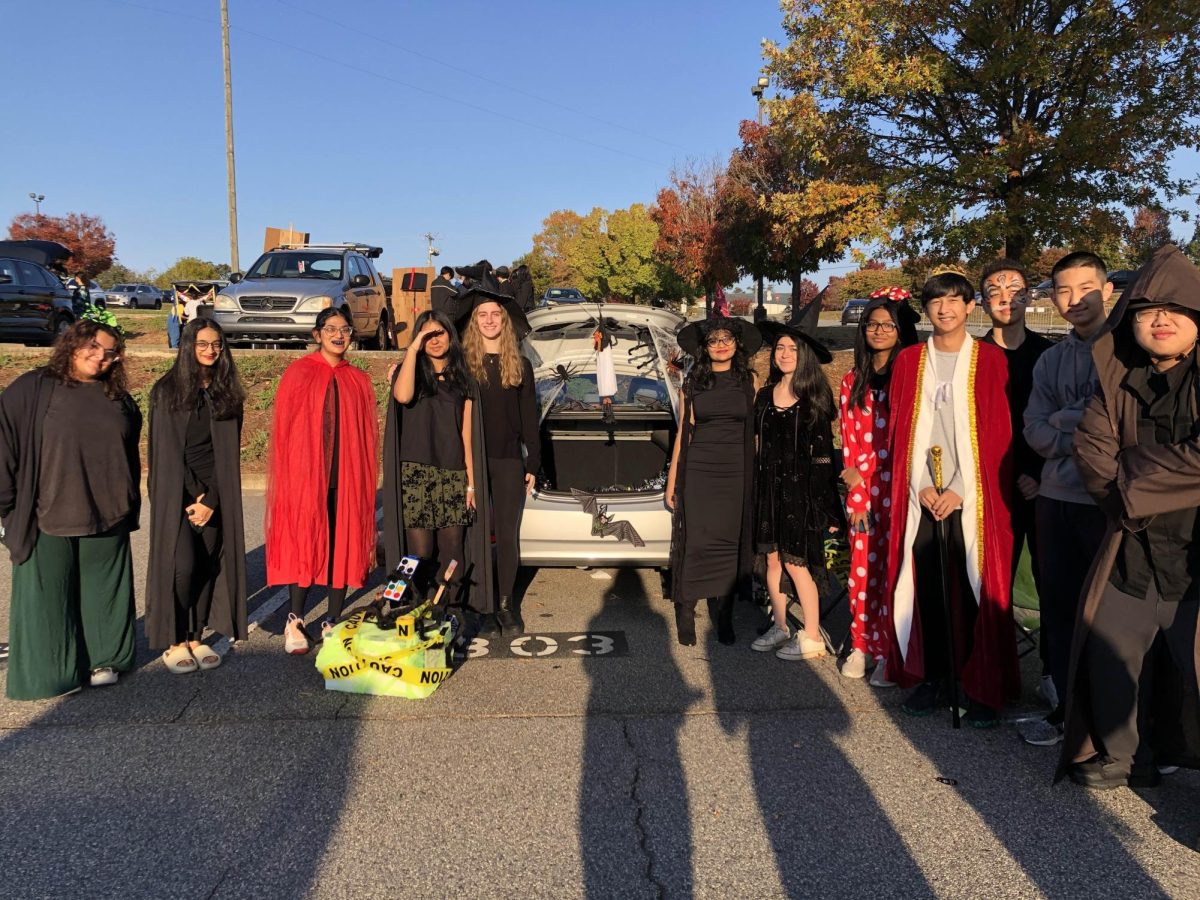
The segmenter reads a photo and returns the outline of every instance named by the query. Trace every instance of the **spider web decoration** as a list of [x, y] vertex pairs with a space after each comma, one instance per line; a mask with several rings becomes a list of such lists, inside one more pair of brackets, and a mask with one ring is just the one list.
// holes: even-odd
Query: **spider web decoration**
[[674, 333], [660, 326], [650, 324], [648, 328], [657, 355], [656, 366], [659, 376], [666, 387], [673, 413], [678, 419], [679, 411], [679, 394], [688, 367], [672, 364], [680, 354]]

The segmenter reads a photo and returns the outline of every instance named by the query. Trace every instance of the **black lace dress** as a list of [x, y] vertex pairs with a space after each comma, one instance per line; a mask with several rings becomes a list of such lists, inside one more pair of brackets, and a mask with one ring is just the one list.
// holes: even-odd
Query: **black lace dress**
[[838, 470], [834, 463], [841, 455], [834, 450], [831, 420], [822, 416], [811, 426], [804, 421], [799, 402], [787, 408], [776, 407], [773, 400], [773, 384], [759, 390], [755, 400], [755, 433], [758, 440], [755, 486], [756, 551], [762, 553], [779, 552], [784, 562], [819, 569], [824, 569], [824, 541], [832, 527], [840, 533], [846, 528], [844, 509], [838, 490]]

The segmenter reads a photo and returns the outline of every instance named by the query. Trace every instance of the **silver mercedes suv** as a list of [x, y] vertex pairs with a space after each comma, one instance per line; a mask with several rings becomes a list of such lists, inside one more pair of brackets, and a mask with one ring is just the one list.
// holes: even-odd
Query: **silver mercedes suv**
[[244, 275], [231, 274], [230, 283], [215, 297], [214, 314], [230, 342], [269, 345], [308, 343], [318, 312], [327, 307], [346, 309], [355, 329], [354, 339], [363, 349], [385, 350], [391, 348], [394, 317], [386, 287], [371, 261], [381, 256], [382, 248], [349, 243], [284, 245], [263, 254]]

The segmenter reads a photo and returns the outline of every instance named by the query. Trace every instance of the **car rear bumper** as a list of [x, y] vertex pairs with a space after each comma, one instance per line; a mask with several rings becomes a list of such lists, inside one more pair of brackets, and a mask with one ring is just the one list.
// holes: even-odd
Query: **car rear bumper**
[[671, 538], [671, 513], [664, 506], [662, 493], [599, 496], [598, 502], [604, 505], [613, 524], [627, 522], [636, 530], [645, 545], [640, 547], [614, 536], [593, 535], [593, 516], [585, 511], [571, 494], [539, 492], [527, 499], [522, 519], [520, 547], [522, 565], [547, 566], [663, 567], [669, 563]]

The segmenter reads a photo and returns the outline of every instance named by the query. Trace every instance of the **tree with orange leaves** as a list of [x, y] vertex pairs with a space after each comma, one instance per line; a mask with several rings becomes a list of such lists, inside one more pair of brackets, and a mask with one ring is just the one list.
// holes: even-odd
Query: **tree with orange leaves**
[[111, 267], [115, 248], [115, 237], [99, 217], [80, 213], [70, 213], [62, 218], [26, 213], [14, 217], [9, 228], [9, 238], [13, 240], [39, 239], [58, 242], [67, 248], [72, 254], [67, 266], [72, 274], [79, 273], [90, 279]]

